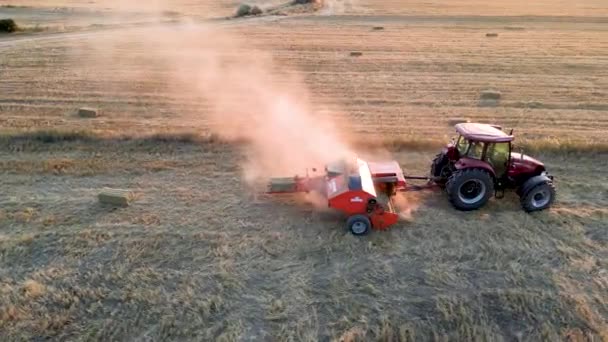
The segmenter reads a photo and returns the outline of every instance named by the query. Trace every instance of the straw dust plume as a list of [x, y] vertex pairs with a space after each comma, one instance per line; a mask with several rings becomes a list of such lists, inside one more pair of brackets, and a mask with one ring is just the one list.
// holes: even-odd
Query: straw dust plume
[[[307, 88], [296, 72], [281, 67], [272, 61], [272, 56], [254, 47], [244, 39], [208, 25], [186, 24], [178, 26], [147, 29], [139, 29], [114, 37], [104, 43], [95, 42], [96, 50], [110, 57], [106, 62], [96, 64], [96, 68], [117, 63], [123, 54], [114, 51], [116, 46], [129, 46], [130, 42], [136, 42], [145, 52], [146, 65], [140, 67], [148, 69], [150, 64], [156, 64], [164, 73], [166, 87], [163, 91], [172, 97], [199, 104], [197, 112], [189, 117], [175, 117], [179, 124], [199, 129], [202, 133], [207, 129], [225, 139], [247, 141], [247, 164], [243, 165], [245, 179], [253, 184], [270, 176], [290, 176], [296, 173], [303, 174], [307, 168], [320, 167], [328, 162], [352, 155], [351, 149], [339, 135], [331, 119], [314, 111]], [[130, 78], [150, 77], [145, 73], [129, 70]], [[205, 123], [197, 127], [198, 122]]]
[[[324, 164], [357, 155], [348, 143], [348, 130], [339, 130], [333, 117], [316, 111], [305, 83], [294, 70], [282, 67], [274, 62], [271, 55], [255, 47], [255, 43], [213, 26], [197, 24], [184, 24], [173, 26], [127, 30], [118, 35], [104, 35], [87, 41], [88, 48], [94, 49], [93, 60], [88, 60], [100, 74], [129, 79], [128, 84], [149, 82], [152, 74], [154, 84], [161, 84], [163, 88], [154, 90], [163, 93], [163, 98], [171, 99], [168, 103], [176, 103], [175, 113], [180, 113], [179, 103], [192, 103], [197, 105], [196, 112], [172, 116], [173, 125], [194, 128], [201, 133], [212, 132], [227, 140], [246, 141], [246, 163], [242, 165], [243, 177], [249, 185], [255, 186], [266, 182], [269, 177], [300, 175], [314, 167], [322, 169]], [[404, 218], [411, 218], [411, 199], [399, 196], [396, 200]], [[364, 159], [390, 159], [390, 152], [376, 150]], [[121, 74], [117, 74], [113, 68], [124, 62], [130, 67], [121, 67]], [[326, 202], [310, 200], [319, 204], [325, 208]], [[113, 87], [117, 82], [111, 82], [107, 87]]]
[[337, 158], [345, 157], [351, 153], [349, 147], [338, 135], [332, 122], [315, 114], [304, 82], [293, 72], [281, 68], [273, 62], [271, 56], [259, 50], [244, 48], [245, 44], [237, 38], [209, 28], [203, 28], [206, 39], [200, 40], [201, 28], [191, 28], [179, 33], [181, 47], [174, 63], [178, 83], [187, 89], [191, 89], [190, 95], [200, 99], [209, 105], [209, 110], [200, 115], [208, 115], [212, 123], [212, 130], [221, 136], [230, 139], [246, 140], [249, 144], [249, 163], [245, 166], [247, 180], [254, 180], [268, 176], [300, 173], [312, 166], [320, 166]]

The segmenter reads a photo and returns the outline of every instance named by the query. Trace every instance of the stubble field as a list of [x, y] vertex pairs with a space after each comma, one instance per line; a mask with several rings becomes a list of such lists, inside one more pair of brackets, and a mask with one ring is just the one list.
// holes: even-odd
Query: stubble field
[[[58, 340], [343, 340], [417, 341], [422, 340], [533, 341], [544, 340], [597, 341], [608, 340], [608, 185], [608, 19], [608, 7], [598, 1], [525, 3], [483, 6], [479, 1], [414, 2], [408, 6], [389, 0], [348, 2], [331, 13], [296, 11], [297, 15], [208, 21], [230, 15], [237, 4], [226, 0], [209, 7], [179, 1], [167, 7], [180, 14], [167, 17], [166, 3], [158, 2], [159, 17], [144, 10], [81, 2], [57, 2], [56, 7], [76, 8], [48, 20], [63, 29], [0, 36], [0, 333], [8, 340], [52, 338]], [[184, 27], [208, 27], [215, 36], [200, 34], [197, 43], [223, 47], [219, 37], [236, 37], [230, 48], [217, 50], [240, 67], [273, 57], [263, 68], [276, 89], [299, 89], [304, 85], [317, 120], [336, 120], [347, 140], [367, 155], [381, 148], [412, 174], [425, 174], [437, 149], [452, 136], [454, 121], [466, 120], [497, 123], [515, 129], [518, 145], [545, 162], [557, 180], [558, 200], [550, 211], [525, 215], [512, 193], [473, 213], [455, 212], [440, 191], [409, 196], [411, 216], [388, 231], [356, 239], [346, 231], [341, 217], [312, 208], [296, 199], [253, 198], [242, 176], [250, 153], [246, 142], [232, 143], [217, 136], [217, 103], [193, 95], [198, 89], [176, 88], [174, 57], [197, 51], [168, 48], [167, 41], [179, 41]], [[95, 196], [104, 187], [132, 189], [138, 196], [129, 208], [115, 209], [100, 206]], [[13, 2], [30, 8], [0, 8], [0, 18], [17, 12], [28, 25], [44, 24], [47, 1]], [[480, 106], [480, 92], [490, 89], [502, 92], [497, 106]], [[100, 118], [80, 119], [73, 111], [83, 105], [100, 108]], [[243, 76], [255, 87], [267, 87], [252, 74]], [[248, 102], [252, 97], [238, 92], [231, 100]], [[91, 18], [81, 13], [103, 9]], [[251, 115], [261, 108], [251, 105]], [[140, 16], [124, 15], [136, 10]]]

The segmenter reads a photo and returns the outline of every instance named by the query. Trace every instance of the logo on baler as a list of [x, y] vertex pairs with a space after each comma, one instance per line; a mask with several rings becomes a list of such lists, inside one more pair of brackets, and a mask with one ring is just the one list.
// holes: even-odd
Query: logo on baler
[[350, 201], [353, 202], [361, 202], [365, 201], [361, 198], [357, 196], [358, 197], [351, 198]]

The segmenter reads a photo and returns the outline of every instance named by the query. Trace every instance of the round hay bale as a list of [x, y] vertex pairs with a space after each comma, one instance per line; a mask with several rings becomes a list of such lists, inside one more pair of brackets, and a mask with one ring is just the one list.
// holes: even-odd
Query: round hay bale
[[255, 15], [255, 16], [263, 14], [263, 12], [261, 8], [257, 6], [253, 6], [250, 11], [249, 14], [251, 15]]
[[362, 52], [354, 51], [352, 52], [350, 52], [350, 56], [353, 57], [359, 57], [363, 55], [363, 53]]
[[236, 17], [241, 17], [246, 16], [251, 14], [252, 6], [251, 6], [247, 4], [241, 4], [238, 8], [236, 13]]
[[18, 26], [17, 25], [13, 19], [7, 18], [9, 19], [0, 19], [0, 32], [8, 33], [12, 33], [18, 30]]
[[498, 33], [486, 33], [486, 37], [498, 37]]
[[372, 30], [377, 31], [384, 30], [385, 28], [381, 26], [376, 26], [372, 28]]

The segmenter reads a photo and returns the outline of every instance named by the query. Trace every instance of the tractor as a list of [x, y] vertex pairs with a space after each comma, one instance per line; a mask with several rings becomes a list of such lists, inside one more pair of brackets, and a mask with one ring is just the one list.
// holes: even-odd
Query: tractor
[[[384, 230], [398, 222], [399, 214], [393, 199], [398, 192], [424, 190], [442, 188], [447, 192], [449, 200], [456, 209], [466, 211], [478, 209], [485, 205], [492, 196], [499, 198], [503, 197], [506, 189], [515, 189], [520, 198], [523, 209], [530, 212], [546, 209], [555, 201], [555, 191], [552, 175], [548, 174], [543, 163], [522, 153], [512, 152], [514, 138], [511, 132], [507, 134], [500, 126], [476, 123], [461, 123], [454, 126], [459, 135], [434, 158], [429, 175], [415, 176], [404, 174], [397, 161], [367, 161], [357, 158], [350, 160], [338, 160], [334, 163], [326, 164], [324, 174], [300, 176], [273, 178], [269, 180], [266, 194], [283, 194], [316, 192], [326, 199], [328, 207], [343, 213], [346, 218], [346, 225], [353, 235], [366, 235], [371, 229]], [[422, 185], [410, 184], [408, 180], [423, 180], [427, 182]]]
[[450, 202], [456, 209], [464, 211], [475, 210], [484, 206], [493, 195], [498, 198], [503, 198], [505, 189], [515, 189], [520, 198], [521, 205], [525, 211], [530, 212], [546, 209], [553, 203], [556, 195], [553, 180], [553, 176], [548, 174], [543, 163], [522, 153], [513, 152], [513, 131], [506, 133], [500, 126], [487, 124], [473, 123], [459, 123], [454, 126], [459, 136], [446, 146], [434, 159], [430, 171], [430, 180], [446, 190]]

